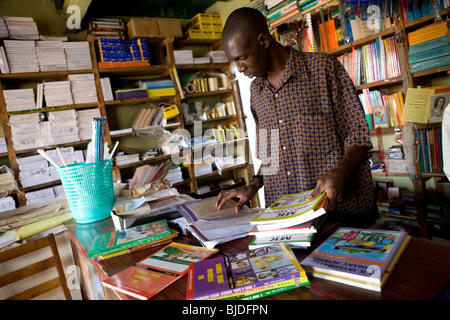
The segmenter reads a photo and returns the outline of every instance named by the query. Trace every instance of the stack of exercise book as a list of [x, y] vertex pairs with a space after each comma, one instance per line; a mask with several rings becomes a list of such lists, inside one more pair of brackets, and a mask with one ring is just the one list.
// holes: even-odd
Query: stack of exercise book
[[105, 259], [122, 254], [129, 253], [162, 243], [170, 242], [172, 238], [176, 236], [178, 232], [175, 232], [169, 228], [166, 219], [156, 221], [122, 230], [107, 233], [96, 236], [93, 241], [88, 252], [88, 257], [91, 258]]
[[188, 271], [187, 300], [252, 300], [310, 284], [307, 276], [289, 246], [280, 243], [265, 247], [214, 258], [190, 264]]
[[411, 238], [406, 232], [389, 230], [359, 229], [342, 227], [337, 230], [324, 242], [307, 257], [301, 263], [304, 269], [315, 277], [322, 278], [375, 291], [380, 291], [397, 264], [406, 248]]
[[249, 245], [249, 248], [257, 248], [279, 242], [289, 245], [296, 248], [306, 248], [310, 246], [312, 239], [320, 226], [324, 221], [326, 212], [324, 206], [327, 198], [325, 193], [324, 193], [312, 200], [307, 200], [313, 189], [305, 192], [283, 196], [250, 221], [255, 227], [250, 234], [256, 236]]

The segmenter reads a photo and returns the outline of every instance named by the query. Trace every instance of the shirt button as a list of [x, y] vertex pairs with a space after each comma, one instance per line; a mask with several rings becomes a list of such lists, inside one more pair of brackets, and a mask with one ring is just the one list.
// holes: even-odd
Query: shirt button
[[284, 120], [281, 120], [277, 121], [281, 124], [283, 121]]
[[284, 151], [285, 150], [288, 148], [285, 146], [282, 147]]
[[279, 96], [277, 92], [274, 96], [276, 97], [274, 98], [279, 98], [277, 97]]
[[289, 171], [287, 171], [287, 175], [291, 175], [291, 172]]

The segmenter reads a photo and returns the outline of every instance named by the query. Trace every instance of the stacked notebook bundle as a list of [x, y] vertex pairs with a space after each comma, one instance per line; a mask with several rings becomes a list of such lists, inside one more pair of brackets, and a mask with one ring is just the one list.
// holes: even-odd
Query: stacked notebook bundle
[[310, 201], [306, 200], [313, 190], [310, 190], [305, 192], [296, 194], [286, 195], [280, 198], [251, 221], [255, 228], [251, 234], [256, 236], [249, 245], [249, 248], [257, 248], [276, 243], [281, 242], [292, 247], [301, 248], [306, 248], [310, 246], [312, 239], [325, 218], [325, 211], [323, 207], [327, 198], [324, 192], [318, 197]]
[[143, 186], [154, 182], [162, 179], [166, 176], [171, 165], [171, 161], [167, 159], [167, 161], [158, 165], [153, 166], [147, 165], [142, 166], [137, 168], [129, 184], [129, 190], [133, 190], [139, 187], [139, 186]]
[[0, 39], [5, 39], [9, 38], [9, 32], [6, 25], [5, 21], [3, 17], [0, 17]]
[[36, 41], [36, 52], [40, 70], [41, 72], [50, 71], [54, 71], [67, 70], [66, 57], [63, 48], [63, 41]]
[[6, 40], [4, 40], [4, 45], [8, 61], [9, 68], [11, 73], [34, 72], [39, 72], [39, 66], [36, 54], [35, 41]]
[[70, 109], [72, 110], [67, 110], [48, 112], [48, 123], [50, 128], [51, 136], [53, 144], [61, 144], [79, 141], [78, 128], [77, 113], [75, 109]]
[[7, 111], [10, 112], [25, 110], [29, 110], [36, 109], [35, 95], [33, 89], [12, 89], [3, 91]]
[[184, 64], [193, 64], [194, 62], [193, 54], [192, 50], [174, 50], [173, 55], [174, 53], [175, 63], [175, 64], [179, 65]]
[[81, 140], [90, 140], [92, 136], [92, 118], [101, 117], [101, 116], [100, 112], [98, 108], [82, 110], [77, 111], [77, 118], [78, 122], [79, 136]]
[[70, 81], [65, 79], [64, 81], [60, 81], [44, 82], [43, 88], [43, 92], [47, 108], [48, 107], [60, 106], [73, 104], [73, 99], [72, 97]]
[[3, 18], [6, 23], [9, 33], [10, 39], [21, 40], [39, 40], [39, 34], [37, 26], [35, 22], [32, 17], [16, 17], [4, 16]]
[[76, 104], [97, 102], [98, 100], [96, 87], [95, 82], [94, 74], [71, 74], [67, 77], [70, 81], [71, 90], [74, 102]]
[[228, 63], [228, 59], [227, 59], [224, 51], [220, 50], [215, 50], [208, 52], [205, 56], [209, 57], [211, 63]]
[[63, 45], [67, 63], [68, 70], [75, 70], [92, 69], [92, 62], [90, 52], [89, 41], [72, 41], [70, 42], [64, 42]]
[[31, 113], [29, 114], [10, 115], [9, 120], [9, 124], [11, 128], [11, 132], [12, 136], [13, 146], [16, 151], [18, 150], [33, 149], [38, 148], [44, 146], [44, 141], [41, 134], [41, 130], [40, 113]]

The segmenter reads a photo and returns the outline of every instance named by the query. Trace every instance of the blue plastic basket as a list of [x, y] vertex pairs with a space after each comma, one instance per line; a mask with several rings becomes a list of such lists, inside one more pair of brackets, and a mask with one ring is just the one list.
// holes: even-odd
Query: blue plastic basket
[[115, 202], [112, 171], [112, 163], [109, 159], [92, 163], [81, 163], [65, 166], [58, 169], [67, 200], [74, 219], [80, 224], [95, 222], [108, 218]]

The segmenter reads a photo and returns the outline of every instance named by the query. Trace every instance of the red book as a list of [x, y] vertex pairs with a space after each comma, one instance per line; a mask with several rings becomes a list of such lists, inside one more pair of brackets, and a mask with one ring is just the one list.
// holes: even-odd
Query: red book
[[145, 259], [126, 269], [102, 281], [103, 285], [126, 294], [132, 297], [143, 300], [147, 300], [178, 280], [186, 274], [188, 270], [189, 264], [204, 260], [214, 255], [219, 249], [212, 249], [173, 242]]

